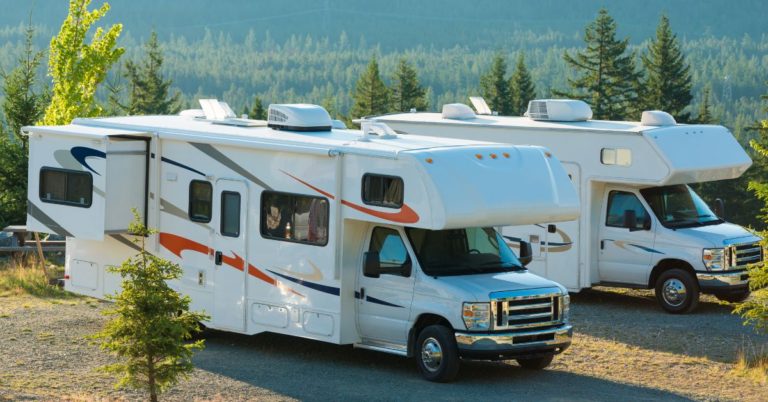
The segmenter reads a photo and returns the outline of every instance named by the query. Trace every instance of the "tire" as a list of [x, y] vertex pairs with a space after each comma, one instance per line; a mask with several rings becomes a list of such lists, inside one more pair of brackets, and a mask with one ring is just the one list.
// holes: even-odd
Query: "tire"
[[700, 291], [697, 280], [690, 272], [678, 268], [674, 268], [666, 271], [661, 274], [656, 281], [655, 290], [656, 298], [663, 309], [672, 314], [683, 314], [691, 312], [697, 307], [700, 295]]
[[744, 301], [750, 296], [750, 292], [751, 291], [747, 290], [742, 292], [737, 293], [723, 294], [715, 295], [719, 300], [731, 303], [739, 303]]
[[543, 357], [531, 358], [523, 359], [525, 358], [516, 359], [517, 363], [524, 369], [529, 370], [540, 370], [544, 369], [550, 365], [553, 360], [554, 355], [549, 355]]
[[415, 344], [417, 366], [426, 380], [437, 382], [449, 382], [455, 378], [459, 370], [460, 361], [458, 354], [458, 349], [453, 331], [442, 325], [432, 325], [425, 328], [420, 332]]

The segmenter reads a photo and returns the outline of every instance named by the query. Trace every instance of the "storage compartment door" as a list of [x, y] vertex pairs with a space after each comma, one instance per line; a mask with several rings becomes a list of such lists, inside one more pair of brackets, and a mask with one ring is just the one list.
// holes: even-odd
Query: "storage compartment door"
[[105, 232], [105, 194], [107, 178], [106, 148], [107, 144], [106, 136], [101, 138], [91, 136], [85, 137], [69, 134], [42, 133], [32, 130], [29, 142], [30, 152], [28, 178], [28, 203], [27, 224], [28, 230], [84, 239], [102, 240]]

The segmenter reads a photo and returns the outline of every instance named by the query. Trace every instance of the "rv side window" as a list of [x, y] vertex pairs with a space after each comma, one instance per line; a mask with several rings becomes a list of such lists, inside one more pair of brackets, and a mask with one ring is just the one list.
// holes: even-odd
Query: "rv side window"
[[189, 212], [188, 212], [190, 220], [197, 222], [207, 223], [211, 221], [212, 211], [212, 186], [210, 182], [204, 181], [194, 180], [190, 182], [189, 193]]
[[[606, 220], [606, 226], [613, 227], [640, 229], [647, 228], [650, 223], [650, 218], [646, 210], [636, 195], [630, 192], [614, 191], [610, 191], [608, 199], [608, 210]], [[627, 222], [627, 215], [626, 211], [630, 211], [634, 212], [635, 218], [635, 227], [631, 227], [629, 222]]]
[[49, 203], [61, 204], [86, 208], [90, 207], [92, 203], [92, 194], [93, 190], [92, 177], [91, 173], [71, 170], [47, 167], [43, 167], [40, 171], [40, 177], [39, 194], [41, 201]]
[[618, 149], [610, 148], [603, 148], [601, 151], [601, 163], [607, 165], [630, 166], [632, 162], [632, 157], [630, 149], [617, 148]]
[[325, 246], [328, 242], [329, 212], [328, 200], [324, 198], [269, 191], [263, 191], [261, 199], [261, 233], [264, 238], [321, 246]]
[[221, 194], [221, 220], [220, 231], [223, 236], [234, 237], [239, 237], [240, 234], [241, 198], [239, 193], [230, 191], [223, 191]]
[[371, 205], [393, 208], [401, 208], [403, 204], [404, 185], [402, 178], [398, 177], [372, 174], [364, 174], [362, 182], [362, 198], [364, 203]]

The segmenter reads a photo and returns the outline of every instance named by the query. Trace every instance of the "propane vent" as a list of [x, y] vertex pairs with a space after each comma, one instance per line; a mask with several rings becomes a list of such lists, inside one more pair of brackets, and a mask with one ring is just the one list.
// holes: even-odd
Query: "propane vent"
[[592, 111], [588, 104], [579, 100], [557, 99], [547, 99], [543, 100], [533, 100], [529, 102], [528, 110], [525, 115], [534, 120], [570, 122], [581, 121], [585, 121], [592, 118]]
[[274, 129], [292, 131], [330, 131], [333, 125], [331, 118], [325, 109], [317, 105], [305, 104], [271, 104], [268, 110], [268, 118], [267, 125]]

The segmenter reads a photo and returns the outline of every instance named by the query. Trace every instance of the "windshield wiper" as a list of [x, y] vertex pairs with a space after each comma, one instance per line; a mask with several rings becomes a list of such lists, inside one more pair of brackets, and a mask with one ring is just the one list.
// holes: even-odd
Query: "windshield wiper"
[[511, 270], [519, 270], [526, 269], [520, 265], [509, 262], [495, 261], [486, 261], [488, 262], [484, 262], [477, 265], [477, 267], [494, 265], [501, 269], [509, 268]]

